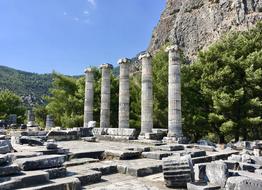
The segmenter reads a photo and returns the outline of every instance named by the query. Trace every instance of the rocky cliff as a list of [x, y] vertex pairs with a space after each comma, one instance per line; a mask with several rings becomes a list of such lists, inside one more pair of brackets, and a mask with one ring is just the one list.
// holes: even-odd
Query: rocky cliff
[[172, 43], [177, 43], [183, 51], [186, 58], [189, 62], [195, 59], [198, 51], [206, 47], [216, 40], [222, 35], [232, 30], [244, 30], [253, 26], [257, 21], [262, 20], [262, 0], [167, 0], [166, 7], [162, 14], [159, 22], [153, 32], [152, 39], [148, 49], [150, 52], [154, 52], [167, 42]]

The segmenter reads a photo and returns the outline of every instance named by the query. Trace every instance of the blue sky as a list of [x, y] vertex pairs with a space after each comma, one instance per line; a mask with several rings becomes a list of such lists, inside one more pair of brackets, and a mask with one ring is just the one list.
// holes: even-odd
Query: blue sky
[[40, 73], [49, 73], [54, 70], [64, 74], [76, 75], [82, 74], [85, 67], [92, 66], [98, 66], [103, 63], [110, 63], [116, 66], [118, 58], [125, 57], [133, 57], [139, 52], [147, 48], [150, 40], [153, 28], [155, 27], [165, 6], [165, 0], [0, 0], [0, 21], [1, 25], [0, 34], [0, 65], [3, 65], [26, 71]]

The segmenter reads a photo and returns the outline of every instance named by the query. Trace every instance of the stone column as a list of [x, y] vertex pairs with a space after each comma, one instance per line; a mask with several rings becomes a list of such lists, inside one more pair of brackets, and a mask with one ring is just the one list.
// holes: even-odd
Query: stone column
[[168, 137], [172, 137], [179, 138], [183, 137], [182, 128], [182, 124], [181, 103], [181, 90], [180, 69], [180, 58], [177, 46], [171, 46], [166, 49], [166, 51], [169, 52], [169, 59], [168, 80]]
[[28, 110], [27, 115], [27, 121], [28, 121], [27, 125], [28, 127], [32, 127], [35, 126], [35, 116], [32, 110]]
[[47, 115], [46, 118], [46, 129], [50, 129], [54, 127], [54, 121], [52, 116], [51, 115]]
[[101, 94], [101, 102], [100, 121], [100, 128], [109, 128], [110, 126], [110, 79], [111, 69], [114, 67], [110, 64], [103, 64], [99, 67], [102, 69], [102, 75]]
[[94, 92], [94, 76], [92, 68], [88, 68], [86, 69], [85, 70], [85, 93], [84, 110], [84, 127], [88, 127], [88, 123], [89, 121], [93, 121], [93, 110]]
[[148, 52], [144, 54], [140, 55], [139, 58], [142, 62], [142, 83], [141, 102], [141, 131], [140, 136], [144, 136], [146, 133], [150, 133], [152, 132], [153, 124], [153, 97], [152, 78], [152, 69], [151, 56]]
[[129, 80], [129, 72], [130, 60], [126, 58], [125, 58], [118, 60], [118, 63], [120, 66], [119, 88], [119, 128], [129, 128], [129, 106], [130, 98], [129, 85], [130, 87]]

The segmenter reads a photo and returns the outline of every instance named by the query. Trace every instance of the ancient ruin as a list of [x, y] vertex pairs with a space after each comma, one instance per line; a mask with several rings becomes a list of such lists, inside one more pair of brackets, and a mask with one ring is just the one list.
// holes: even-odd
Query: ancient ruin
[[110, 126], [110, 79], [111, 69], [114, 67], [110, 64], [102, 64], [100, 67], [102, 71], [102, 75], [101, 94], [101, 99], [100, 124], [100, 128], [109, 128]]

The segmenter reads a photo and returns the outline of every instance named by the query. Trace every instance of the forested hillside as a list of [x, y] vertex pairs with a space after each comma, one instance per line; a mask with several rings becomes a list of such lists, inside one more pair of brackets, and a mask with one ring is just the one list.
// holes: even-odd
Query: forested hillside
[[48, 90], [51, 86], [52, 80], [52, 74], [39, 74], [27, 72], [22, 71], [3, 66], [0, 66], [0, 90], [7, 89], [22, 97], [23, 101], [27, 106], [31, 106], [36, 104], [37, 103], [42, 104], [43, 102], [42, 96], [48, 94]]

